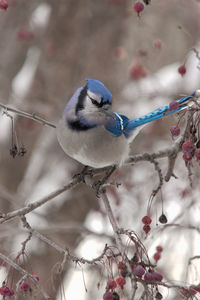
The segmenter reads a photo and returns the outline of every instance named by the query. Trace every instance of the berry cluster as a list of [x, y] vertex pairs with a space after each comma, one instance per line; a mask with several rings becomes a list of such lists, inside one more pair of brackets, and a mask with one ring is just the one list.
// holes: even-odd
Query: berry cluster
[[142, 219], [142, 223], [144, 224], [143, 229], [143, 231], [147, 234], [151, 229], [150, 225], [152, 221], [150, 217], [148, 216], [144, 216]]
[[183, 156], [182, 156], [184, 161], [186, 162], [190, 162], [194, 157], [199, 163], [200, 159], [200, 140], [197, 142], [193, 137], [193, 141], [190, 139], [188, 139], [182, 144]]
[[[4, 300], [6, 296], [7, 297], [9, 298], [19, 293], [23, 293], [26, 294], [27, 292], [31, 293], [34, 286], [35, 288], [36, 284], [34, 280], [29, 277], [25, 279], [20, 278], [19, 283], [15, 284], [14, 279], [14, 271], [12, 267], [8, 268], [8, 272], [7, 276], [5, 280], [0, 288], [0, 295], [4, 297], [3, 298]], [[24, 252], [20, 252], [22, 253], [18, 254], [15, 260], [15, 263], [19, 264], [19, 265], [23, 263], [24, 269], [29, 273], [38, 281], [39, 281], [39, 276], [35, 274], [30, 270], [30, 266], [27, 266], [27, 264], [26, 257]], [[16, 290], [15, 291], [14, 286], [16, 286]]]
[[161, 282], [163, 278], [162, 274], [159, 273], [159, 272], [152, 270], [154, 269], [148, 268], [146, 271], [146, 266], [145, 268], [144, 264], [141, 263], [134, 266], [133, 272], [135, 276], [140, 278], [140, 279], [144, 278], [143, 279], [147, 284], [151, 284], [153, 282]]
[[[140, 261], [137, 254], [136, 253], [130, 261], [129, 259], [129, 263], [133, 272], [134, 276], [140, 280], [144, 280], [146, 284], [151, 284], [156, 287], [156, 282], [161, 282], [163, 278], [162, 274], [161, 274], [153, 269], [153, 268], [146, 264], [142, 261]], [[119, 275], [116, 279], [112, 278], [110, 278], [107, 282], [106, 287], [106, 291], [103, 296], [103, 300], [119, 300], [120, 298], [119, 294], [116, 291], [117, 287], [119, 287], [122, 291], [126, 283], [125, 277], [130, 276], [130, 272], [129, 272], [126, 264], [122, 261], [120, 261], [117, 266]], [[161, 251], [162, 247], [158, 245], [157, 250], [157, 251]], [[162, 296], [158, 291], [157, 286], [156, 288], [156, 295], [160, 295]], [[158, 297], [154, 299], [163, 299]]]
[[162, 245], [161, 247], [160, 245], [156, 247], [156, 251], [153, 257], [155, 258], [153, 259], [157, 262], [155, 263], [159, 262], [157, 261], [160, 260], [161, 256], [161, 252], [163, 251]]

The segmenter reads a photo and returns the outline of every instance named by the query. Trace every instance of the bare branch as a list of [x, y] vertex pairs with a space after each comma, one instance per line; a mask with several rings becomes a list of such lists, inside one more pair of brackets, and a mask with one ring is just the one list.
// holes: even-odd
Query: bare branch
[[31, 119], [42, 124], [43, 125], [50, 126], [48, 127], [56, 128], [56, 125], [46, 120], [41, 118], [33, 113], [32, 114], [19, 110], [15, 108], [12, 108], [8, 106], [1, 103], [0, 102], [0, 107], [2, 107], [5, 111], [9, 111], [15, 113], [20, 116], [30, 119]]

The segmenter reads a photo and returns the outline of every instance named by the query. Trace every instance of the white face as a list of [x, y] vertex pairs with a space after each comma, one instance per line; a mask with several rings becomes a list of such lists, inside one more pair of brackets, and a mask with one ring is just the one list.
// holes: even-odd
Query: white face
[[88, 89], [87, 94], [91, 102], [93, 101], [91, 100], [93, 100], [100, 104], [102, 100], [102, 95], [100, 94], [96, 94], [92, 92], [89, 90]]
[[102, 96], [103, 95], [94, 93], [88, 90], [84, 102], [84, 109], [79, 111], [79, 115], [80, 119], [82, 117], [88, 121], [91, 122], [99, 123], [103, 124], [109, 118], [102, 111], [102, 107], [101, 103], [102, 99]]

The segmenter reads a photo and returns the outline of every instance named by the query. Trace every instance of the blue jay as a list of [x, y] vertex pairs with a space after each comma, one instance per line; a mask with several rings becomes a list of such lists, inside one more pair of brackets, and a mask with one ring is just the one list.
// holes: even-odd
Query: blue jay
[[177, 100], [177, 107], [172, 111], [169, 105], [164, 106], [153, 111], [139, 118], [131, 120], [127, 117], [119, 113], [112, 112], [111, 108], [112, 102], [112, 95], [106, 86], [98, 80], [92, 79], [87, 79], [87, 84], [77, 89], [77, 90], [67, 104], [56, 129], [58, 141], [65, 152], [71, 157], [85, 165], [95, 168], [100, 168], [112, 165], [122, 165], [124, 161], [128, 158], [129, 152], [129, 146], [140, 130], [145, 124], [152, 121], [176, 112], [186, 107], [195, 93], [193, 93], [189, 96]]

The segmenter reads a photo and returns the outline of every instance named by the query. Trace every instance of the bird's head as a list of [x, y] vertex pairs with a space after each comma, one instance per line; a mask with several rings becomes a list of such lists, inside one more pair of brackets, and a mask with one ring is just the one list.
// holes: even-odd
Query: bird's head
[[107, 119], [111, 118], [115, 118], [115, 114], [111, 111], [112, 99], [112, 95], [108, 89], [104, 84], [97, 80], [93, 79], [85, 79], [87, 80], [87, 84], [83, 87], [79, 95], [78, 100], [76, 107], [76, 113], [81, 120], [86, 121], [89, 123], [95, 123], [99, 124], [104, 123]]

